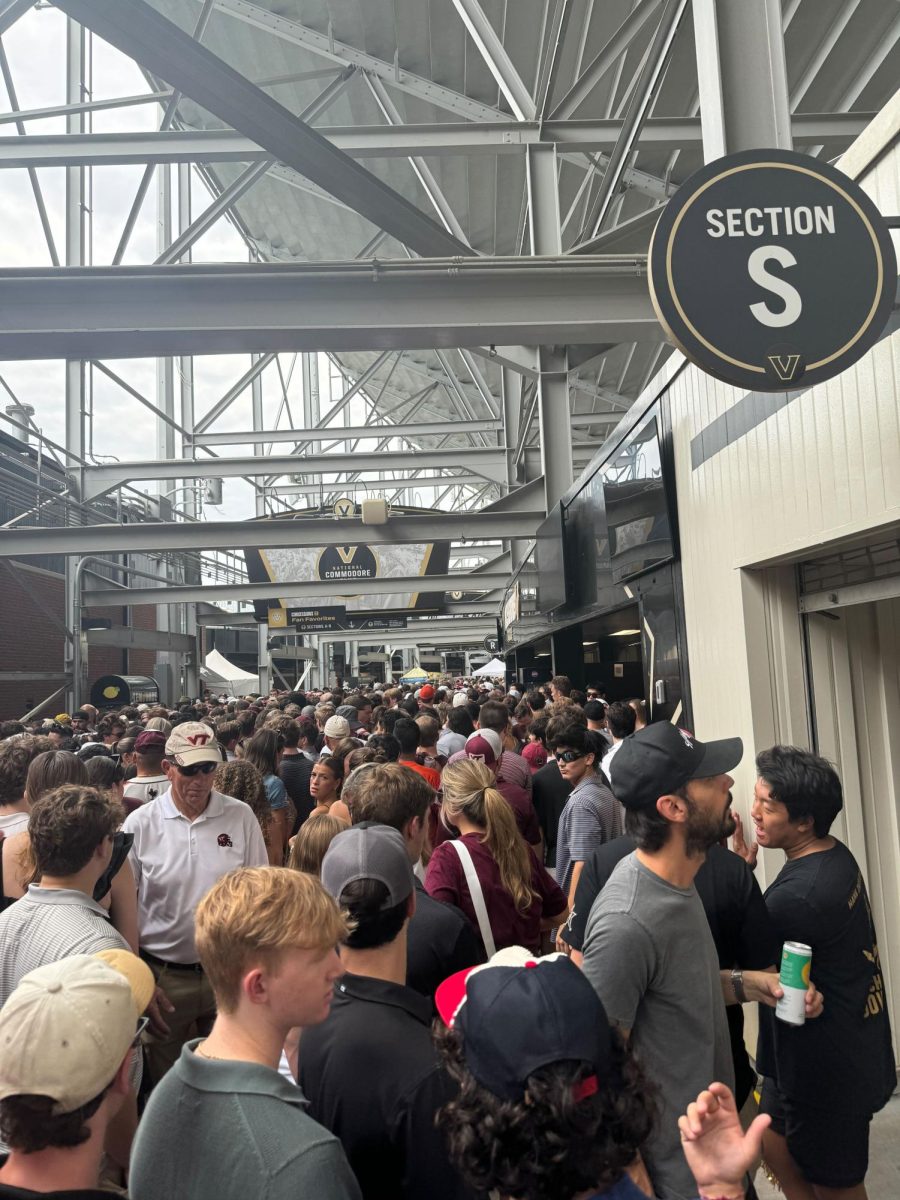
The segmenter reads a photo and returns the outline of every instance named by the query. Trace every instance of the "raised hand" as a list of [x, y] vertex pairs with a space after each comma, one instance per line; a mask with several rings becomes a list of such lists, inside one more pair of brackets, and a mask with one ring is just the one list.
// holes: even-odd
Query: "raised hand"
[[733, 810], [732, 814], [736, 827], [732, 839], [732, 850], [746, 861], [751, 868], [755, 869], [759, 851], [758, 842], [747, 843], [744, 832], [743, 821], [738, 812]]
[[745, 1133], [741, 1126], [733, 1095], [725, 1084], [714, 1082], [691, 1103], [678, 1122], [684, 1153], [701, 1195], [714, 1196], [723, 1200], [744, 1200], [744, 1181], [746, 1174], [760, 1155], [763, 1133], [770, 1123], [770, 1116], [758, 1115]]

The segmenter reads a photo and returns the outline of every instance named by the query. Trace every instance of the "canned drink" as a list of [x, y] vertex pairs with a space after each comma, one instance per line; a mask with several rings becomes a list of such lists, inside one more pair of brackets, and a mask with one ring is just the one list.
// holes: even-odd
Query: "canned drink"
[[786, 942], [783, 947], [779, 981], [784, 993], [783, 997], [776, 1002], [776, 1016], [786, 1023], [797, 1026], [803, 1025], [806, 1019], [805, 1008], [805, 1000], [809, 984], [812, 950], [808, 945], [795, 942]]

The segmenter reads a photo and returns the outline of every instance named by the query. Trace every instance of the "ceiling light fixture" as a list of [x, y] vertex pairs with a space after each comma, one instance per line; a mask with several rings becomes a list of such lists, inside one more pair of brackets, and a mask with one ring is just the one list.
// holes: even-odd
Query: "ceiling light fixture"
[[640, 634], [641, 630], [639, 629], [622, 629], [609, 634], [610, 637], [615, 637], [630, 636]]

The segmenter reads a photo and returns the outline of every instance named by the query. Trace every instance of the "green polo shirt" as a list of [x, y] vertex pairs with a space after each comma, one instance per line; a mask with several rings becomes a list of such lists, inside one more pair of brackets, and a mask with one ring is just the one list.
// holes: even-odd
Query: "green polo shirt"
[[307, 1102], [301, 1090], [270, 1068], [246, 1062], [208, 1060], [194, 1053], [198, 1040], [184, 1046], [181, 1056], [152, 1094], [138, 1128], [132, 1154], [129, 1193], [133, 1200], [170, 1200], [178, 1195], [196, 1200], [295, 1200], [306, 1195], [321, 1200], [360, 1200], [360, 1190], [339, 1141], [305, 1112]]

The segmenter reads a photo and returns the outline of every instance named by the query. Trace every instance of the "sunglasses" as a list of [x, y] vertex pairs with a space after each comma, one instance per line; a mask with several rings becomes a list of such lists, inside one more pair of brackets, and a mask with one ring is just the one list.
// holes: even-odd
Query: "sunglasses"
[[145, 1016], [139, 1019], [135, 1036], [131, 1044], [132, 1048], [137, 1048], [141, 1043], [141, 1039], [149, 1023], [149, 1017]]
[[218, 763], [210, 761], [206, 761], [183, 766], [176, 763], [177, 770], [181, 776], [192, 777], [200, 774], [207, 775], [211, 774], [217, 769]]
[[557, 762], [567, 763], [571, 763], [585, 757], [585, 754], [573, 750], [557, 751], [554, 756]]

